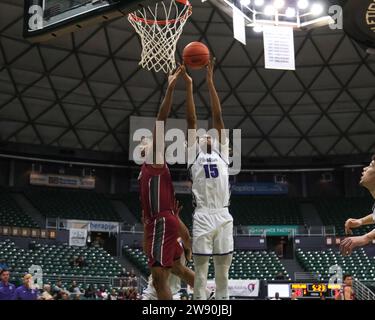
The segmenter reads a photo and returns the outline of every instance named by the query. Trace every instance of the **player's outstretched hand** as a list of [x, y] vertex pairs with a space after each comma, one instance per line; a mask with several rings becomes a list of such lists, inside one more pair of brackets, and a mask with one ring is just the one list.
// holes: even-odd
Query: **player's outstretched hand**
[[186, 67], [183, 63], [182, 66], [180, 63], [181, 73], [181, 74], [185, 81], [187, 85], [189, 85], [193, 83], [193, 81], [189, 74], [187, 72]]
[[362, 221], [361, 219], [357, 219], [349, 218], [345, 223], [345, 234], [347, 235], [351, 235], [353, 234], [352, 229], [357, 228], [361, 226], [362, 226]]
[[369, 243], [369, 239], [364, 235], [362, 236], [350, 237], [346, 238], [341, 242], [340, 247], [340, 251], [343, 256], [350, 256], [352, 252], [355, 248], [364, 246], [368, 244]]
[[175, 71], [169, 74], [168, 79], [168, 85], [169, 87], [174, 89], [175, 86], [177, 82], [178, 78], [181, 74], [182, 70], [180, 65]]
[[211, 57], [211, 58], [206, 68], [207, 70], [207, 81], [211, 81], [212, 83], [213, 79], [214, 69], [216, 61], [216, 59], [215, 57]]

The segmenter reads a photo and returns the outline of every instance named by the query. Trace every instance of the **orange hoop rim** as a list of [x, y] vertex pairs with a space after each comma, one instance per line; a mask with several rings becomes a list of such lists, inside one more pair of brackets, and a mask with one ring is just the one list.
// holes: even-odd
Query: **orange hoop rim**
[[149, 25], [157, 24], [160, 25], [174, 24], [189, 17], [192, 11], [192, 6], [189, 0], [172, 0], [174, 1], [182, 4], [189, 8], [188, 9], [188, 10], [184, 15], [177, 19], [163, 20], [154, 20], [141, 18], [136, 15], [135, 12], [129, 14], [129, 18], [135, 22], [142, 22]]

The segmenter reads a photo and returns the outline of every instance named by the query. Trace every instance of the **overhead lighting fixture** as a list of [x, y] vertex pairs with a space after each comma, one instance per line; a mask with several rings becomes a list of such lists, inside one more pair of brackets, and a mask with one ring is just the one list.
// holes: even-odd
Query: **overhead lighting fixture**
[[271, 5], [267, 5], [264, 10], [264, 14], [268, 16], [270, 16], [274, 15], [275, 11], [275, 8]]
[[256, 25], [253, 27], [253, 31], [257, 33], [259, 33], [263, 31], [263, 29], [261, 25]]
[[323, 5], [319, 3], [316, 3], [312, 5], [311, 10], [312, 14], [317, 16], [318, 15], [322, 14], [324, 10], [324, 9]]
[[310, 5], [309, 4], [308, 0], [298, 0], [298, 1], [297, 5], [299, 9], [303, 10], [308, 9], [306, 8]]
[[285, 1], [283, 0], [275, 0], [273, 4], [273, 5], [276, 9], [280, 9], [284, 7], [285, 3]]
[[252, 0], [240, 0], [241, 5], [246, 6], [250, 5], [251, 1]]
[[254, 2], [255, 6], [259, 6], [257, 7], [262, 6], [264, 5], [264, 0], [255, 0]]
[[288, 7], [285, 12], [286, 17], [291, 18], [295, 17], [296, 16], [296, 12], [295, 8]]

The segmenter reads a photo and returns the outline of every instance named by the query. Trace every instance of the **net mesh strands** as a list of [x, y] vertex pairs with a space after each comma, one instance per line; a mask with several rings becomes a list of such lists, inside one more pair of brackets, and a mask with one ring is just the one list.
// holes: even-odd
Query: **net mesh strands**
[[175, 53], [177, 43], [182, 33], [185, 24], [192, 13], [192, 7], [188, 1], [184, 0], [168, 0], [163, 2], [157, 2], [154, 8], [148, 7], [144, 7], [128, 15], [128, 19], [140, 37], [142, 46], [141, 60], [139, 64], [144, 68], [148, 70], [153, 70], [157, 72], [162, 71], [166, 73], [170, 73], [176, 68]]

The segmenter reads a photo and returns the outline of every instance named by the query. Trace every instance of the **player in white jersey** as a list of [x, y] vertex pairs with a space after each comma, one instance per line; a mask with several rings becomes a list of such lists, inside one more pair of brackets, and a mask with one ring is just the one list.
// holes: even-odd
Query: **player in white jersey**
[[185, 80], [187, 97], [186, 99], [187, 109], [186, 117], [189, 131], [188, 132], [188, 162], [190, 175], [192, 182], [193, 203], [195, 207], [193, 218], [193, 242], [192, 249], [195, 268], [194, 300], [207, 300], [206, 290], [209, 259], [213, 255], [216, 288], [215, 295], [216, 300], [229, 300], [228, 287], [228, 275], [232, 259], [233, 247], [233, 219], [228, 209], [230, 197], [229, 174], [229, 141], [225, 134], [220, 101], [215, 88], [213, 77], [214, 59], [207, 65], [207, 80], [210, 96], [213, 129], [217, 131], [216, 138], [212, 135], [205, 135], [197, 138], [197, 128], [195, 106], [193, 96], [193, 86], [191, 77], [186, 73], [186, 69], [182, 66], [182, 75]]

